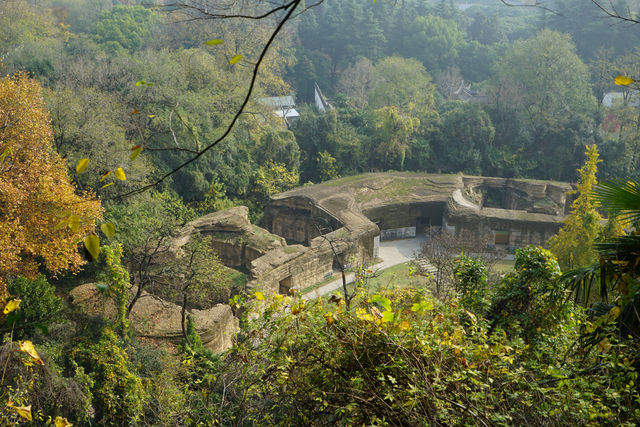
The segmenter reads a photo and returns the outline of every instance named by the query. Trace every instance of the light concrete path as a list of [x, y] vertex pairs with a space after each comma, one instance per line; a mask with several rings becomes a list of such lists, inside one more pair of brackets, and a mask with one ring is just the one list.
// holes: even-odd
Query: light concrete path
[[[379, 258], [383, 261], [371, 267], [375, 270], [383, 270], [390, 267], [407, 262], [414, 258], [420, 250], [421, 246], [426, 240], [426, 236], [419, 236], [415, 238], [380, 242], [378, 259]], [[309, 299], [316, 298], [342, 288], [342, 279], [340, 278], [303, 295], [303, 299]], [[355, 273], [348, 273], [346, 276], [347, 283], [352, 283], [355, 279]]]

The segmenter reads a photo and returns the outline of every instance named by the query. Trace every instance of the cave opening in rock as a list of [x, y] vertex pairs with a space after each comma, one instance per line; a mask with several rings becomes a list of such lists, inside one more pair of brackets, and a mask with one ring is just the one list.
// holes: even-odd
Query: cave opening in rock
[[292, 276], [289, 276], [279, 281], [279, 293], [282, 294], [289, 294], [289, 292], [292, 286]]

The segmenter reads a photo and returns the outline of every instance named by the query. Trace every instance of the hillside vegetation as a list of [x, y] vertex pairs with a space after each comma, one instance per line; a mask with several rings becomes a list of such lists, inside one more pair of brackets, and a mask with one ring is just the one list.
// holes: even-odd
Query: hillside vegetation
[[[280, 1], [0, 0], [0, 308], [0, 425], [181, 425], [636, 425], [640, 419], [640, 316], [640, 194], [639, 50], [638, 1], [555, 0], [540, 7], [512, 7], [490, 0], [368, 0]], [[434, 292], [411, 272], [379, 284], [357, 265], [354, 299], [339, 294], [311, 301], [246, 287], [247, 273], [224, 266], [208, 235], [194, 235], [176, 251], [173, 242], [183, 225], [210, 212], [245, 205], [253, 223], [259, 225], [271, 197], [313, 182], [350, 191], [371, 178], [384, 197], [403, 199], [421, 189], [447, 187], [459, 174], [576, 182], [571, 214], [547, 247], [522, 247], [504, 275], [488, 274], [483, 259], [456, 253], [442, 282], [450, 292]], [[212, 354], [195, 316], [218, 305], [239, 327], [223, 353]], [[162, 322], [135, 325], [131, 313], [148, 299], [163, 304], [176, 320], [162, 338], [133, 333]], [[71, 295], [80, 284], [96, 293], [104, 312], [83, 310]], [[272, 97], [293, 97], [296, 119], [290, 105], [274, 110]], [[375, 204], [375, 194], [363, 190], [355, 195], [357, 202]], [[428, 172], [439, 178], [428, 183], [411, 172]], [[383, 173], [407, 178], [388, 186]], [[327, 102], [318, 108], [319, 91]]]

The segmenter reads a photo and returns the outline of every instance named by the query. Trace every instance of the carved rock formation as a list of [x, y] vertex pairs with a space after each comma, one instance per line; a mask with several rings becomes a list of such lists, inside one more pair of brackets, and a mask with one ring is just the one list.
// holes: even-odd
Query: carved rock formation
[[[141, 296], [134, 306], [130, 315], [130, 325], [135, 335], [143, 337], [179, 342], [183, 338], [181, 323], [181, 307], [170, 302], [162, 300], [143, 291]], [[188, 314], [192, 317], [196, 331], [200, 334], [203, 344], [214, 353], [219, 353], [231, 347], [233, 338], [238, 329], [238, 319], [234, 317], [230, 306], [223, 304], [219, 304], [206, 310], [189, 310]], [[72, 303], [89, 316], [101, 316], [114, 321], [116, 314], [116, 307], [114, 301], [106, 296], [97, 288], [95, 284], [89, 283], [74, 288], [71, 292]]]

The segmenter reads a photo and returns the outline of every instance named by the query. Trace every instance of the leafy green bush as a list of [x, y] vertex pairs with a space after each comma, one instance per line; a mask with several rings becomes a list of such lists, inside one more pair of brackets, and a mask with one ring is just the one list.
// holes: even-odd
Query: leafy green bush
[[542, 334], [552, 334], [554, 330], [564, 322], [569, 314], [568, 307], [564, 302], [564, 286], [557, 280], [560, 276], [560, 269], [557, 261], [553, 254], [547, 250], [534, 246], [529, 246], [516, 251], [515, 272], [506, 275], [500, 282], [487, 316], [491, 322], [491, 329], [499, 327], [511, 334], [517, 333], [530, 343], [534, 343]]
[[142, 380], [131, 368], [128, 355], [116, 333], [109, 328], [105, 328], [99, 341], [95, 344], [81, 343], [73, 349], [71, 356], [78, 366], [82, 367], [92, 381], [93, 406], [96, 412], [96, 420], [104, 425], [127, 425], [136, 422], [141, 416], [149, 397]]
[[15, 312], [19, 319], [16, 325], [17, 330], [21, 330], [25, 333], [33, 331], [34, 327], [45, 328], [44, 324], [55, 320], [63, 308], [63, 300], [55, 295], [55, 287], [49, 283], [43, 275], [40, 275], [33, 280], [22, 277], [18, 277], [8, 284], [8, 290], [10, 294], [17, 298], [21, 299], [20, 310]]
[[454, 275], [454, 286], [456, 290], [460, 295], [460, 303], [465, 307], [478, 314], [483, 314], [487, 309], [489, 304], [487, 292], [487, 270], [485, 265], [479, 260], [462, 254], [455, 260]]
[[[223, 359], [219, 375], [208, 376], [210, 408], [215, 407], [219, 424], [291, 425], [296, 424], [333, 425], [550, 425], [581, 425], [611, 421], [631, 425], [637, 413], [638, 394], [633, 385], [637, 375], [632, 362], [632, 350], [610, 342], [613, 352], [587, 354], [571, 351], [579, 322], [565, 322], [567, 328], [557, 330], [558, 346], [538, 348], [533, 356], [530, 347], [521, 337], [489, 332], [488, 323], [480, 316], [472, 316], [455, 301], [440, 302], [412, 289], [397, 289], [384, 294], [357, 295], [348, 311], [342, 302], [336, 304], [321, 300], [307, 301], [294, 297], [256, 293], [256, 299], [244, 306], [249, 315], [237, 344]], [[540, 260], [538, 251], [524, 251], [530, 261]]]

